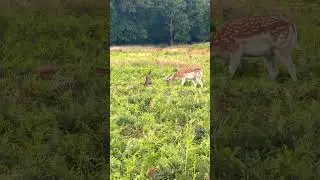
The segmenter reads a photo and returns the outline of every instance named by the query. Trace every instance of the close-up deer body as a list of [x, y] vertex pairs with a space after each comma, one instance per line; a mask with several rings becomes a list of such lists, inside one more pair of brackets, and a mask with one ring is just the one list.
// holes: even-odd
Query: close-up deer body
[[165, 79], [167, 82], [168, 83], [172, 82], [174, 80], [181, 80], [181, 85], [183, 86], [186, 80], [190, 80], [192, 81], [194, 86], [197, 86], [198, 83], [201, 87], [203, 87], [203, 83], [202, 83], [201, 79], [203, 75], [203, 71], [202, 69], [197, 67], [198, 68], [185, 68], [178, 71], [174, 74], [169, 76], [170, 77], [165, 78]]
[[232, 78], [236, 71], [241, 62], [240, 63], [242, 57], [256, 57], [263, 56], [267, 60], [265, 60], [269, 74], [271, 79], [276, 79], [279, 72], [277, 59], [286, 67], [293, 81], [297, 80], [295, 65], [293, 63], [291, 56], [293, 49], [297, 47], [297, 30], [295, 25], [289, 21], [273, 17], [253, 16], [230, 20], [223, 24], [223, 25], [217, 32], [211, 44], [211, 55], [220, 57], [223, 59], [229, 59], [229, 72]]

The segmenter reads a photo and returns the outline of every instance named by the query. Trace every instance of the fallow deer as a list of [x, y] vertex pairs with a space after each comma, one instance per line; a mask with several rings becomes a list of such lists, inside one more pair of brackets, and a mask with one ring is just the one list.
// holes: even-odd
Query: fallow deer
[[264, 56], [270, 78], [275, 80], [279, 72], [277, 59], [278, 60], [285, 65], [293, 81], [297, 81], [295, 65], [292, 63], [291, 54], [294, 48], [298, 49], [297, 40], [297, 30], [295, 24], [285, 20], [274, 17], [254, 16], [252, 17], [245, 17], [228, 21], [224, 23], [222, 27], [218, 29], [214, 38], [211, 44], [211, 55], [220, 57], [220, 59], [229, 60], [229, 72], [232, 78], [236, 70], [241, 62], [240, 63], [242, 57], [258, 57]]
[[192, 80], [194, 86], [197, 86], [198, 83], [201, 87], [203, 87], [203, 83], [202, 83], [201, 79], [203, 75], [203, 71], [201, 68], [197, 67], [187, 67], [189, 68], [185, 68], [181, 69], [174, 74], [169, 76], [166, 78], [165, 79], [167, 82], [168, 83], [172, 82], [174, 80], [181, 80], [181, 85], [183, 86], [186, 80]]
[[151, 78], [152, 78], [151, 71], [148, 71], [150, 72], [146, 75], [145, 84], [143, 85], [148, 86], [152, 85]]

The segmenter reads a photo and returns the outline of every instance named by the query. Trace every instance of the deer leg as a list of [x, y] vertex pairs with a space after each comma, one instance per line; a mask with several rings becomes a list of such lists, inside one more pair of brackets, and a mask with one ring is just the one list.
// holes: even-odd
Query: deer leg
[[275, 52], [279, 58], [279, 59], [286, 67], [293, 81], [297, 81], [296, 70], [295, 65], [293, 63], [290, 53], [289, 53], [286, 51], [275, 51]]
[[235, 51], [237, 52], [232, 53], [230, 57], [229, 72], [231, 77], [233, 77], [233, 76], [237, 69], [240, 64], [241, 56], [241, 55], [240, 51]]
[[279, 71], [278, 67], [277, 62], [274, 56], [266, 56], [265, 58], [267, 59], [265, 60], [269, 75], [270, 79], [275, 80], [279, 72]]
[[192, 80], [193, 85], [196, 87], [197, 85], [198, 84], [194, 81], [196, 80]]
[[202, 84], [201, 78], [197, 78], [199, 79], [196, 79], [197, 83], [201, 86], [202, 89], [203, 86], [203, 82]]
[[183, 86], [186, 80], [184, 77], [181, 82], [182, 87]]

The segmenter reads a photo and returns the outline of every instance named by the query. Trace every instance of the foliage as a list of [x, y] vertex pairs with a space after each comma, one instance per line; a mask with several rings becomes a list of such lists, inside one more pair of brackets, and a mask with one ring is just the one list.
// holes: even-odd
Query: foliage
[[150, 1], [142, 0], [128, 1], [120, 0], [122, 1], [110, 0], [111, 26], [111, 43], [116, 44], [146, 44], [167, 43], [168, 39], [168, 31], [172, 28], [174, 41], [181, 43], [206, 41], [209, 40], [209, 0], [156, 0]]
[[[198, 44], [191, 46], [180, 46], [171, 48], [145, 47], [138, 46], [134, 47], [122, 47], [111, 49], [111, 148], [111, 179], [148, 179], [148, 172], [153, 168], [157, 169], [156, 179], [202, 179], [208, 175], [209, 171], [209, 86], [209, 68], [208, 43], [204, 44]], [[163, 79], [170, 74], [177, 68], [179, 64], [193, 64], [201, 66], [204, 70], [204, 85], [203, 89], [198, 86], [197, 88], [193, 87], [191, 82], [187, 83], [182, 87], [177, 81], [168, 86]], [[145, 77], [150, 70], [152, 73], [152, 86], [148, 87], [144, 86]]]
[[[96, 9], [93, 14], [87, 13], [75, 14], [69, 9], [61, 10], [55, 14], [41, 12], [37, 10], [17, 9], [2, 10], [0, 21], [2, 47], [1, 51], [0, 104], [0, 169], [1, 179], [21, 178], [26, 179], [106, 179], [107, 171], [105, 160], [105, 142], [107, 131], [106, 111], [108, 107], [106, 97], [107, 88], [105, 85], [106, 77], [99, 77], [94, 72], [94, 68], [106, 65], [102, 60], [107, 56], [97, 52], [105, 38], [104, 19], [105, 9]], [[57, 73], [43, 77], [36, 71], [43, 66], [54, 66], [58, 68]]]

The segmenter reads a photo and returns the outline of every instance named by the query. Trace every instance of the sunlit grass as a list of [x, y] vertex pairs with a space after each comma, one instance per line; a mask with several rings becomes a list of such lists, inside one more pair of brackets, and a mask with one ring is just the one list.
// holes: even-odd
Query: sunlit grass
[[[159, 48], [155, 47], [151, 48], [138, 47], [130, 48], [120, 51], [111, 51], [111, 145], [112, 149], [111, 154], [111, 179], [131, 179], [136, 178], [147, 179], [149, 170], [154, 168], [157, 169], [156, 177], [167, 179], [188, 179], [193, 177], [196, 179], [203, 179], [209, 172], [209, 97], [210, 80], [209, 73], [209, 50], [208, 44], [198, 46], [207, 46], [204, 50], [189, 46], [179, 46], [171, 48]], [[204, 70], [204, 88], [194, 87], [189, 82], [182, 87], [178, 81], [171, 85], [167, 85], [163, 78], [172, 73], [175, 68], [179, 68], [181, 64], [188, 65], [192, 64], [201, 66]], [[150, 70], [152, 73], [152, 87], [144, 87], [145, 76]]]

